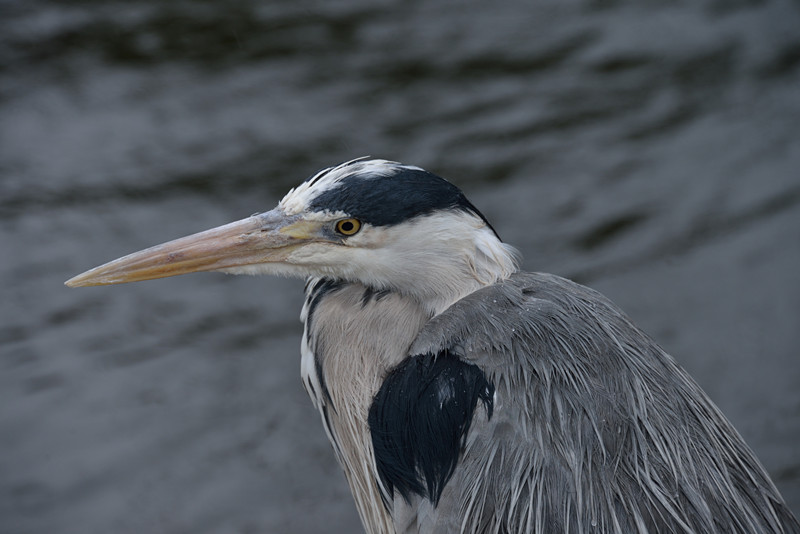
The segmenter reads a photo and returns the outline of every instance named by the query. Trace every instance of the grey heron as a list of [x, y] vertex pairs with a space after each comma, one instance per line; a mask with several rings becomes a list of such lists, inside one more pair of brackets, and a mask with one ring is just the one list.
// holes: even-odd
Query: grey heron
[[684, 370], [605, 296], [555, 275], [519, 272], [517, 251], [502, 241], [479, 210], [451, 183], [418, 167], [362, 158], [323, 170], [291, 190], [273, 210], [125, 256], [70, 279], [67, 286], [118, 284], [201, 271], [298, 276], [307, 278], [302, 316], [305, 326], [301, 344], [301, 375], [348, 481], [364, 527], [370, 533], [411, 532], [642, 532], [800, 532], [800, 526], [762, 466], [728, 420]]

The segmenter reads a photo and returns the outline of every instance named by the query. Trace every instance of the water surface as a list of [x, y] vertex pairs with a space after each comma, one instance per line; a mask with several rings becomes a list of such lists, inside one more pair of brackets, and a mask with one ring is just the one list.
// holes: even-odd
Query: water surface
[[524, 268], [566, 275], [607, 293], [689, 370], [750, 443], [796, 513], [800, 511], [800, 289], [800, 7], [795, 1], [479, 2], [129, 2], [0, 1], [0, 288], [0, 532], [16, 533], [351, 532], [360, 528], [348, 489], [299, 379], [301, 282], [208, 274], [108, 288], [68, 290], [62, 281], [87, 268], [144, 247], [271, 208], [288, 188], [319, 169], [366, 153], [422, 166], [462, 186], [505, 239], [524, 252]]

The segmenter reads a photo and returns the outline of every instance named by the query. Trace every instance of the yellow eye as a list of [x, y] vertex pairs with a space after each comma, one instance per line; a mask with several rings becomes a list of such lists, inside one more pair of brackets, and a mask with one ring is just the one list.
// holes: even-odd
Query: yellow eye
[[350, 218], [338, 220], [335, 227], [337, 232], [345, 236], [351, 236], [355, 234], [361, 229], [361, 223], [358, 219]]

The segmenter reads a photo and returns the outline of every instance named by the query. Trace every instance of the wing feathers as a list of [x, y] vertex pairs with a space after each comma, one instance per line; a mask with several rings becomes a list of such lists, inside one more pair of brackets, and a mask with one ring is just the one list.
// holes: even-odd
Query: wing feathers
[[455, 353], [484, 372], [488, 382], [496, 387], [493, 418], [475, 417], [467, 435], [465, 449], [436, 506], [417, 517], [420, 530], [436, 531], [436, 525], [458, 524], [463, 532], [800, 532], [800, 527], [748, 446], [695, 382], [659, 347], [607, 299], [595, 291], [552, 275], [519, 273], [503, 283], [476, 291], [427, 323], [412, 346], [412, 354]]

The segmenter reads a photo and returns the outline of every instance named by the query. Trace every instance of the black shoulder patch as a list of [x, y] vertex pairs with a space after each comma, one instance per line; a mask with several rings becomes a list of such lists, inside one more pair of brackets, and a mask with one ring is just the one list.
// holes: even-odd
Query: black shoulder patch
[[436, 505], [459, 460], [478, 401], [482, 401], [491, 419], [493, 408], [494, 387], [479, 367], [465, 362], [449, 352], [445, 351], [437, 355], [418, 355], [405, 360], [389, 373], [372, 403], [368, 418], [379, 476], [391, 494], [396, 489], [407, 502], [412, 493], [428, 499]]
[[476, 214], [488, 224], [485, 218], [464, 195], [459, 188], [442, 178], [424, 170], [398, 166], [396, 172], [389, 176], [381, 174], [358, 173], [344, 178], [337, 186], [323, 192], [311, 201], [310, 208], [314, 210], [341, 211], [370, 224], [377, 226], [385, 226], [392, 225], [439, 210], [453, 209], [466, 211]]

